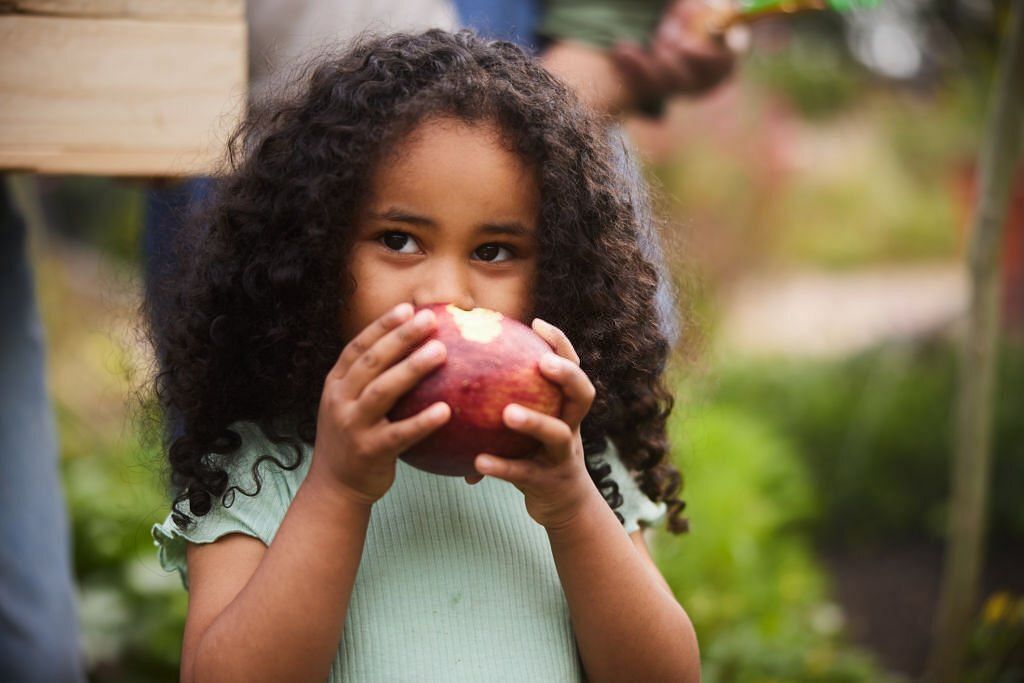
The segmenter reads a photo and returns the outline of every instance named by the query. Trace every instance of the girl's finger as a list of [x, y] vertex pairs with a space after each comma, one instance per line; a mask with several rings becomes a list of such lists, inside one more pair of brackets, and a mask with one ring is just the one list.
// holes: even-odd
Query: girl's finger
[[384, 335], [362, 353], [351, 365], [343, 380], [342, 398], [355, 400], [370, 382], [394, 364], [436, 328], [436, 317], [432, 310], [421, 310], [412, 318]]
[[390, 410], [398, 399], [410, 390], [428, 374], [441, 365], [446, 357], [446, 346], [437, 339], [429, 341], [400, 362], [389, 368], [374, 379], [364, 388], [357, 400], [360, 413], [367, 424], [375, 424]]
[[560, 386], [564, 397], [562, 408], [561, 419], [572, 429], [576, 429], [589, 412], [596, 394], [596, 389], [586, 374], [580, 367], [561, 357], [554, 354], [547, 354], [541, 360], [539, 365], [543, 375]]
[[541, 466], [529, 459], [508, 459], [489, 454], [479, 454], [474, 461], [474, 466], [481, 475], [494, 477], [511, 483], [522, 489], [530, 488], [543, 479]]
[[545, 339], [557, 354], [570, 360], [578, 366], [580, 363], [580, 359], [568, 338], [560, 329], [549, 323], [539, 318], [534, 318], [532, 325], [534, 331], [538, 333], [541, 337]]
[[545, 446], [544, 451], [550, 461], [559, 462], [568, 457], [571, 452], [573, 433], [572, 428], [560, 419], [539, 412], [516, 404], [510, 404], [503, 410], [503, 418], [507, 426], [514, 430], [533, 437], [539, 441]]
[[382, 337], [393, 329], [407, 320], [412, 316], [414, 308], [411, 304], [403, 302], [379, 317], [364, 329], [352, 340], [345, 347], [328, 375], [328, 378], [341, 379], [346, 375], [353, 362]]
[[374, 444], [375, 449], [396, 455], [406, 450], [433, 431], [447, 422], [451, 415], [451, 408], [447, 403], [439, 402], [430, 406], [413, 416], [394, 423], [382, 422], [382, 425], [370, 439]]

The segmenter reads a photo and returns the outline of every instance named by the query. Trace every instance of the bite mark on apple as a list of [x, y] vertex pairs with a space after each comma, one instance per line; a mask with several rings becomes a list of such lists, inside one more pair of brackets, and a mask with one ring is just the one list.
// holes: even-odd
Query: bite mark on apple
[[504, 316], [499, 312], [487, 309], [477, 308], [468, 311], [450, 304], [446, 307], [462, 337], [468, 340], [486, 344], [497, 338], [501, 332], [501, 321]]

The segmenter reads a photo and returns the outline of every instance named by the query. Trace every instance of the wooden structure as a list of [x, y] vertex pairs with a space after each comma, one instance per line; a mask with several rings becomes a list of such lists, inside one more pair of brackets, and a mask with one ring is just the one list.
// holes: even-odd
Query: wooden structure
[[247, 44], [244, 0], [0, 0], [0, 170], [139, 176], [184, 176], [213, 171], [222, 159], [228, 135], [245, 108], [247, 83]]

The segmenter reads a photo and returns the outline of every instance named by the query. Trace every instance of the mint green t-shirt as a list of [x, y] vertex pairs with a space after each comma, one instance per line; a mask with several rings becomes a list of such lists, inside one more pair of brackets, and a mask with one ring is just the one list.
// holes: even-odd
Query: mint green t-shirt
[[[520, 492], [511, 484], [488, 477], [473, 487], [460, 478], [431, 475], [398, 461], [395, 483], [374, 506], [342, 636], [330, 675], [330, 682], [473, 681], [582, 681], [582, 670], [574, 640], [568, 609], [544, 529], [529, 517]], [[162, 567], [179, 571], [187, 589], [186, 541], [206, 544], [230, 533], [243, 533], [270, 544], [309, 468], [313, 450], [306, 445], [302, 465], [289, 472], [267, 461], [258, 466], [263, 485], [256, 497], [237, 494], [229, 508], [219, 503], [187, 531], [180, 531], [169, 517], [152, 529]], [[626, 522], [623, 534], [659, 520], [666, 512], [664, 503], [655, 504], [638, 489], [610, 442], [603, 456], [610, 465], [625, 502], [619, 510]], [[230, 471], [231, 482], [250, 492], [255, 489], [250, 467], [262, 455], [270, 453], [286, 464], [294, 460], [294, 451], [270, 442], [254, 424], [238, 422], [234, 427], [243, 439], [242, 454]]]

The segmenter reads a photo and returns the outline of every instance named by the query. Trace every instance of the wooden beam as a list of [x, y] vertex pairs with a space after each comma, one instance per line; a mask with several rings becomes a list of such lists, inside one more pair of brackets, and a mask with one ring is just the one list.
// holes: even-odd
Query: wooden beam
[[167, 21], [50, 17], [8, 14], [0, 16], [0, 168], [52, 172], [170, 176], [189, 175], [214, 169], [222, 157], [227, 136], [244, 110], [247, 84], [246, 29], [244, 21], [230, 22]]
[[188, 20], [237, 22], [244, 20], [245, 14], [244, 0], [0, 0], [0, 12], [4, 12], [69, 17], [116, 18], [130, 18], [150, 20]]

